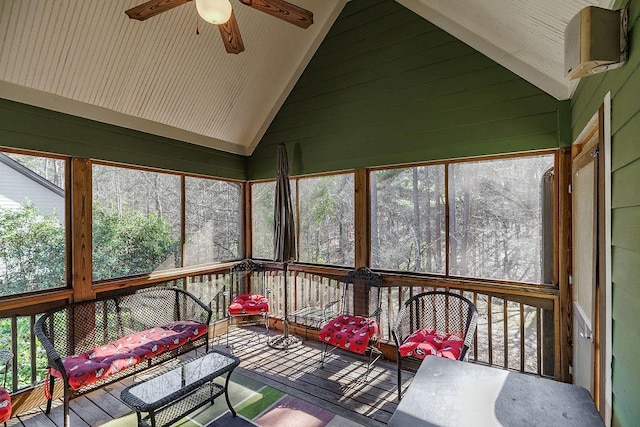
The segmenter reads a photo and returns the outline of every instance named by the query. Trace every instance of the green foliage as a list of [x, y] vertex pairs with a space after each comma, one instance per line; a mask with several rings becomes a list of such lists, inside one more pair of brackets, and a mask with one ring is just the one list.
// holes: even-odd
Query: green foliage
[[94, 204], [93, 217], [93, 272], [94, 280], [99, 280], [151, 272], [164, 263], [170, 263], [169, 268], [174, 267], [179, 247], [179, 239], [173, 234], [170, 224], [155, 212], [147, 214], [125, 207], [118, 210], [112, 207], [105, 207]]
[[[17, 390], [32, 386], [31, 349], [31, 343], [32, 325], [30, 317], [17, 317], [16, 321], [17, 351]], [[46, 352], [43, 347], [36, 342], [35, 376], [36, 380], [41, 380], [45, 378], [47, 366]], [[11, 343], [12, 335], [11, 318], [2, 318], [0, 321], [0, 348], [7, 350], [12, 348]], [[10, 364], [7, 374], [6, 382], [8, 390], [12, 390], [13, 378], [12, 367]], [[38, 319], [36, 315], [34, 322]], [[2, 378], [4, 380], [4, 371]]]
[[64, 226], [59, 223], [55, 214], [43, 215], [33, 204], [29, 203], [16, 210], [0, 209], [0, 295], [7, 295], [65, 286], [65, 237]]

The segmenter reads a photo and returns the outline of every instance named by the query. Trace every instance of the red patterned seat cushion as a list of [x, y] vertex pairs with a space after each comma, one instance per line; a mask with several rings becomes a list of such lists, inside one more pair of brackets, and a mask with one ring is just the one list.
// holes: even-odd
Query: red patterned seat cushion
[[402, 357], [407, 357], [411, 356], [423, 359], [427, 356], [434, 355], [451, 359], [458, 360], [464, 343], [458, 336], [426, 328], [416, 331], [411, 335], [400, 345], [399, 352]]
[[[207, 325], [189, 321], [177, 321], [163, 326], [150, 329], [123, 337], [113, 342], [80, 354], [67, 357], [62, 360], [69, 377], [69, 385], [75, 390], [95, 382], [103, 378], [167, 351], [174, 349], [206, 334], [208, 329]], [[52, 375], [62, 378], [60, 373], [52, 369]]]
[[4, 422], [8, 420], [11, 416], [12, 409], [10, 396], [6, 389], [0, 386], [0, 422]]
[[321, 341], [352, 352], [364, 355], [369, 341], [378, 337], [379, 327], [376, 321], [370, 318], [360, 316], [344, 315], [340, 315], [329, 321], [322, 329], [319, 334]]
[[256, 294], [242, 294], [244, 295], [239, 295], [234, 298], [229, 306], [228, 310], [230, 315], [239, 315], [243, 314], [250, 315], [256, 315], [269, 312], [269, 302], [266, 297]]

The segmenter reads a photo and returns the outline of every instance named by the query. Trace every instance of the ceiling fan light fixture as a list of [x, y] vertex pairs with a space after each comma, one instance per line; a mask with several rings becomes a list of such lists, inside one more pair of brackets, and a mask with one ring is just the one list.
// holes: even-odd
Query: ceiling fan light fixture
[[217, 25], [225, 24], [230, 18], [232, 13], [232, 7], [229, 0], [195, 0], [196, 7], [199, 14], [205, 21]]

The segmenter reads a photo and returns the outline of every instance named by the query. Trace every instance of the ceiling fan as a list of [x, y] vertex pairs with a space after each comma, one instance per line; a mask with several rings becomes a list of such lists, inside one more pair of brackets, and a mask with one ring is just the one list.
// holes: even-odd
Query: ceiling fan
[[[205, 21], [218, 25], [227, 53], [239, 53], [245, 50], [237, 22], [229, 0], [195, 0], [197, 11]], [[313, 22], [313, 13], [307, 10], [282, 0], [238, 0], [243, 4], [278, 18], [302, 28], [308, 28]], [[142, 21], [179, 6], [187, 3], [192, 0], [151, 0], [125, 11], [129, 18]]]

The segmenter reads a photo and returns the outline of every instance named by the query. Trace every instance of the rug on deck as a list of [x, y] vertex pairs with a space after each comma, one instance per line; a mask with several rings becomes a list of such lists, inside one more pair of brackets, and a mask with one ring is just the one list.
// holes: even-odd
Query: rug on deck
[[[223, 396], [217, 398], [213, 405], [208, 405], [190, 414], [174, 425], [174, 427], [247, 427], [251, 426], [270, 427], [360, 427], [361, 425], [322, 408], [295, 397], [288, 395], [281, 391], [245, 376], [234, 372], [231, 377], [229, 388], [229, 396], [232, 404], [238, 415], [234, 418], [229, 411]], [[112, 427], [136, 424], [136, 413], [131, 413], [126, 416], [103, 425]]]

